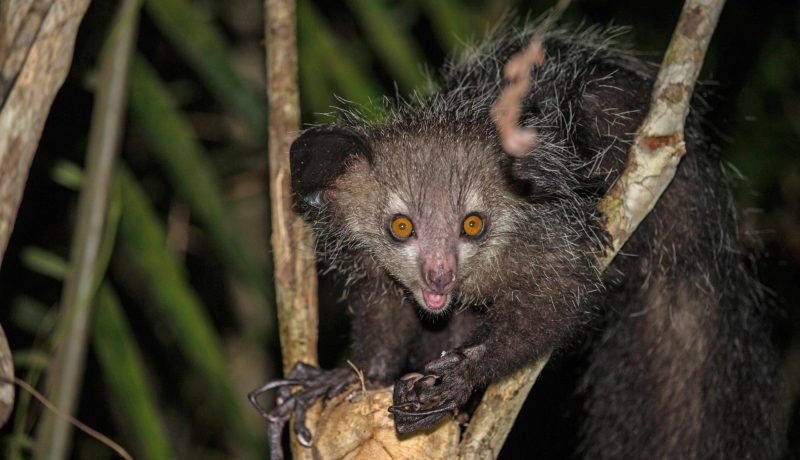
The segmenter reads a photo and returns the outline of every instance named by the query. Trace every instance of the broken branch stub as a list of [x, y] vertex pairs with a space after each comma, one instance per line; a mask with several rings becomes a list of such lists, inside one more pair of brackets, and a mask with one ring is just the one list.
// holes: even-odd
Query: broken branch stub
[[519, 157], [529, 153], [536, 144], [537, 131], [531, 127], [523, 128], [518, 125], [522, 114], [522, 101], [531, 91], [532, 86], [531, 67], [543, 65], [545, 60], [541, 38], [535, 37], [526, 48], [513, 55], [506, 64], [504, 70], [504, 77], [509, 82], [500, 95], [491, 110], [491, 116], [497, 128], [503, 149], [510, 155]]

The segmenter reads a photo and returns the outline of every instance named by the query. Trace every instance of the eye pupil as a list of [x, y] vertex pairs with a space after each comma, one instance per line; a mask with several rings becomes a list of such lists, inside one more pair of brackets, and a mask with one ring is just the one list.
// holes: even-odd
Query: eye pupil
[[463, 234], [471, 238], [478, 238], [482, 236], [484, 232], [484, 224], [483, 219], [480, 215], [476, 214], [471, 214], [464, 218], [463, 225]]
[[409, 239], [413, 236], [413, 223], [409, 217], [402, 215], [397, 215], [392, 218], [388, 229], [391, 236], [395, 239], [401, 241]]

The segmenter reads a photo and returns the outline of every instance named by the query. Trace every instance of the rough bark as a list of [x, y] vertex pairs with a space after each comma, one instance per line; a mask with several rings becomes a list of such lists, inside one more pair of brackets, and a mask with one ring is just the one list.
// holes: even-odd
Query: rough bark
[[14, 369], [12, 355], [9, 348], [8, 342], [2, 327], [0, 327], [0, 428], [4, 425], [10, 416], [14, 406], [15, 390], [14, 385], [10, 382], [14, 382]]
[[8, 242], [23, 192], [29, 169], [50, 107], [69, 70], [77, 29], [90, 0], [5, 0], [0, 11], [0, 120], [0, 263]]
[[[26, 183], [28, 172], [38, 145], [42, 130], [54, 98], [64, 81], [70, 67], [77, 29], [90, 0], [5, 0], [0, 2], [0, 265], [10, 237]], [[11, 354], [4, 334], [0, 334], [0, 376], [5, 382], [14, 381], [13, 364]], [[4, 424], [13, 405], [14, 395], [13, 386], [7, 383], [0, 386], [0, 427]]]
[[[272, 243], [277, 307], [283, 367], [286, 374], [297, 361], [317, 365], [317, 279], [313, 239], [310, 230], [294, 210], [290, 187], [289, 148], [299, 130], [299, 100], [297, 82], [296, 19], [294, 0], [265, 0], [265, 33], [267, 49], [267, 85], [269, 109], [269, 159], [272, 229]], [[301, 447], [295, 440], [292, 444], [294, 458], [310, 458], [310, 450]], [[314, 431], [314, 419], [309, 412], [308, 427]]]

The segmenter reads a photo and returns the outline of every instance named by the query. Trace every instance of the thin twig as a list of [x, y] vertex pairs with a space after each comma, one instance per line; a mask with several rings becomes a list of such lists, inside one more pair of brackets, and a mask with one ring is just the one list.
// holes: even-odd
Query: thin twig
[[[123, 128], [128, 88], [129, 67], [137, 29], [140, 0], [127, 0], [120, 5], [112, 32], [101, 56], [100, 75], [87, 152], [87, 171], [79, 200], [76, 224], [72, 237], [69, 269], [64, 284], [61, 304], [65, 310], [55, 341], [56, 345], [55, 356], [48, 371], [48, 393], [53, 402], [66, 413], [72, 413], [78, 398], [86, 356], [87, 340], [100, 252], [107, 216], [110, 186]], [[62, 419], [45, 415], [40, 422], [37, 439], [37, 450], [42, 458], [59, 459], [67, 458], [71, 427]]]
[[9, 379], [0, 376], [0, 382], [11, 385], [16, 384], [29, 393], [51, 412], [90, 436], [112, 449], [121, 457], [127, 460], [133, 460], [133, 457], [121, 446], [108, 437], [97, 431], [70, 415], [60, 410], [43, 395], [25, 381], [17, 377]]
[[363, 396], [367, 396], [366, 395], [365, 376], [363, 370], [359, 369], [351, 360], [347, 360], [347, 364], [353, 369], [357, 376], [359, 380]]
[[297, 59], [295, 35], [295, 6], [293, 0], [265, 0], [266, 16], [265, 28], [267, 47], [267, 77], [269, 105], [269, 160], [272, 215], [272, 247], [274, 254], [276, 292], [284, 370], [288, 373], [297, 361], [315, 365], [317, 361], [317, 327], [316, 270], [312, 236], [309, 228], [294, 211], [290, 187], [289, 149], [299, 130], [300, 116], [297, 83]]
[[[300, 116], [297, 80], [296, 19], [294, 0], [265, 0], [265, 33], [267, 48], [267, 85], [269, 108], [269, 162], [275, 289], [283, 367], [286, 374], [298, 362], [315, 365], [317, 361], [317, 277], [312, 234], [300, 217], [295, 213], [290, 188], [289, 146], [300, 129]], [[292, 449], [295, 459], [310, 458], [310, 450], [302, 447], [293, 435]], [[317, 408], [309, 411], [306, 422], [313, 432], [315, 426]]]

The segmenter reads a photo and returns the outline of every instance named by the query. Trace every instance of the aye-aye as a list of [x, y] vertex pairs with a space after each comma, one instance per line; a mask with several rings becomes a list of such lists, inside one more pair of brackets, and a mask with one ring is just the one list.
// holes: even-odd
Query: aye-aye
[[[445, 68], [439, 86], [428, 93], [386, 100], [389, 116], [378, 122], [367, 121], [351, 108], [342, 108], [342, 121], [305, 130], [291, 147], [292, 187], [302, 211], [314, 230], [321, 263], [344, 277], [352, 320], [351, 360], [364, 372], [369, 385], [395, 385], [393, 412], [398, 434], [431, 428], [466, 402], [475, 392], [549, 352], [590, 340], [589, 356], [581, 387], [585, 393], [581, 454], [587, 458], [703, 459], [708, 458], [777, 458], [783, 446], [777, 414], [778, 391], [777, 364], [759, 286], [749, 273], [749, 261], [739, 242], [736, 213], [717, 149], [703, 136], [696, 113], [690, 114], [686, 131], [687, 153], [666, 193], [606, 271], [596, 261], [608, 240], [596, 205], [624, 168], [630, 143], [648, 108], [655, 69], [614, 45], [619, 29], [550, 30], [544, 34], [545, 63], [531, 69], [534, 87], [524, 100], [521, 126], [536, 127], [539, 139], [528, 155], [516, 158], [503, 152], [489, 112], [503, 86], [503, 63], [532, 39], [536, 25], [502, 30]], [[305, 408], [317, 399], [339, 393], [356, 379], [351, 369], [322, 370], [301, 364], [280, 384], [301, 384], [299, 393], [283, 387], [271, 414], [273, 455], [280, 455], [280, 430], [290, 415], [297, 415], [295, 430], [305, 445], [312, 439], [303, 421]]]

